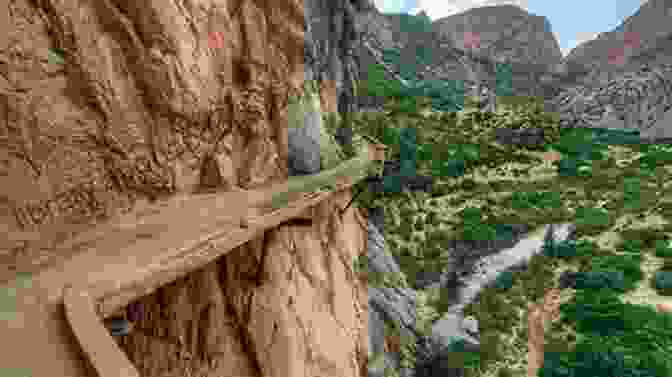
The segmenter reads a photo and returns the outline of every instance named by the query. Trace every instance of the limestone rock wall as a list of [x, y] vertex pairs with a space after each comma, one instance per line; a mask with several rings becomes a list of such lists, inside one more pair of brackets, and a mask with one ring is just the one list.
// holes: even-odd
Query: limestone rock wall
[[[204, 185], [227, 189], [237, 186], [250, 187], [286, 176], [286, 123], [284, 111], [288, 97], [303, 83], [305, 69], [303, 59], [304, 17], [302, 5], [295, 1], [262, 2], [248, 1], [213, 1], [205, 3], [152, 1], [143, 3], [104, 1], [17, 1], [0, 8], [8, 26], [0, 48], [3, 68], [0, 77], [0, 106], [4, 115], [0, 125], [0, 199], [2, 223], [11, 231], [30, 230], [39, 232], [43, 243], [36, 248], [48, 249], [58, 236], [45, 237], [58, 227], [62, 236], [79, 224], [132, 207], [139, 200], [152, 200], [168, 194], [189, 193]], [[1, 240], [3, 253], [25, 253], [25, 240]], [[62, 65], [55, 61], [49, 49], [62, 49]]]
[[[288, 97], [298, 91], [307, 73], [321, 70], [336, 84], [335, 105], [351, 87], [343, 84], [342, 64], [325, 65], [305, 61], [307, 32], [306, 19], [313, 20], [309, 15], [323, 15], [311, 23], [348, 24], [347, 18], [335, 10], [345, 7], [355, 12], [349, 1], [343, 7], [322, 5], [314, 10], [306, 10], [302, 1], [286, 0], [271, 2], [244, 0], [169, 3], [152, 1], [141, 4], [111, 0], [97, 2], [41, 0], [2, 2], [0, 14], [5, 30], [0, 40], [0, 108], [3, 114], [0, 120], [0, 256], [1, 276], [51, 262], [53, 246], [88, 224], [161, 196], [191, 193], [204, 186], [219, 188], [250, 187], [286, 177], [287, 146], [286, 107]], [[332, 43], [326, 51], [333, 61], [342, 60], [342, 44]], [[340, 33], [333, 40], [355, 37], [350, 33]], [[334, 34], [327, 28], [326, 38]]]
[[638, 10], [631, 15], [626, 17], [619, 25], [611, 30], [605, 30], [594, 38], [578, 45], [564, 58], [565, 63], [573, 67], [575, 71], [586, 71], [585, 75], [578, 75], [581, 83], [606, 80], [625, 72], [635, 71], [643, 64], [655, 65], [672, 63], [672, 55], [670, 51], [672, 35], [672, 29], [669, 20], [672, 15], [672, 4], [665, 0], [650, 0], [642, 3]]
[[345, 206], [351, 195], [342, 193], [339, 197], [321, 204], [312, 225], [284, 225], [266, 233], [264, 237], [239, 248], [187, 278], [162, 288], [156, 293], [140, 300], [145, 308], [145, 317], [138, 323], [135, 332], [122, 341], [122, 347], [139, 368], [141, 375], [149, 377], [159, 376], [274, 377], [296, 376], [351, 377], [360, 376], [366, 365], [368, 341], [367, 289], [355, 276], [352, 269], [354, 257], [366, 251], [366, 220], [355, 210], [349, 209], [341, 220], [335, 206]]
[[[313, 16], [329, 21], [325, 36], [341, 42], [355, 37], [347, 25], [356, 3], [346, 0], [319, 4], [297, 0], [263, 1], [259, 0], [149, 1], [18, 0], [0, 2], [0, 19], [5, 27], [0, 42], [0, 279], [10, 278], [17, 270], [31, 271], [69, 256], [53, 253], [54, 247], [78, 232], [112, 216], [166, 196], [190, 195], [202, 189], [249, 188], [287, 178], [287, 136], [286, 107], [289, 97], [297, 94], [309, 72], [327, 72], [323, 96], [327, 110], [342, 107], [341, 100], [351, 98], [351, 77], [341, 63], [348, 43], [332, 42], [325, 50], [330, 62], [318, 53], [315, 62], [305, 60]], [[282, 225], [216, 262], [142, 300], [147, 310], [136, 332], [121, 344], [145, 376], [359, 376], [364, 364], [364, 337], [366, 294], [352, 274], [352, 257], [365, 249], [366, 230], [352, 208], [340, 219], [334, 205], [344, 206], [350, 193], [323, 203], [312, 226]]]

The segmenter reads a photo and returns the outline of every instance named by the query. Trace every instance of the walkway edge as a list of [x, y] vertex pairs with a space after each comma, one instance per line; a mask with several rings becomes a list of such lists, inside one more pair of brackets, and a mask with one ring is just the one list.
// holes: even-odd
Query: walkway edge
[[86, 290], [80, 290], [70, 287], [66, 287], [64, 295], [64, 302], [66, 318], [82, 349], [100, 377], [142, 377], [109, 333], [96, 313], [93, 299]]

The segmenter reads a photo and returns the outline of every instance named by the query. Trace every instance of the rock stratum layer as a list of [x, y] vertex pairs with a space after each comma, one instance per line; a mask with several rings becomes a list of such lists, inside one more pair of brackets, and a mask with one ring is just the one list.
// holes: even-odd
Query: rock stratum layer
[[240, 247], [188, 277], [177, 281], [140, 300], [146, 312], [132, 334], [121, 341], [121, 345], [143, 376], [266, 376], [359, 376], [366, 364], [368, 345], [367, 290], [352, 271], [352, 262], [358, 254], [366, 251], [366, 220], [356, 211], [348, 211], [341, 220], [336, 209], [345, 206], [350, 196], [342, 193], [332, 201], [323, 202], [315, 209], [313, 225], [285, 225], [266, 233], [264, 237]]
[[643, 64], [657, 65], [661, 63], [672, 63], [670, 50], [672, 46], [672, 28], [669, 21], [672, 14], [672, 6], [668, 0], [650, 0], [643, 3], [635, 13], [627, 18], [617, 27], [612, 30], [601, 33], [596, 37], [577, 46], [565, 57], [564, 62], [569, 73], [576, 77], [577, 81], [585, 84], [598, 83], [603, 83], [619, 73], [636, 70]]
[[[496, 76], [494, 61], [512, 63], [512, 87], [516, 95], [544, 95], [551, 90], [546, 83], [553, 75], [552, 70], [562, 61], [562, 54], [546, 17], [531, 14], [516, 6], [503, 5], [476, 8], [431, 22], [427, 27], [409, 30], [408, 15], [382, 14], [375, 9], [358, 13], [356, 19], [358, 30], [362, 32], [361, 45], [358, 51], [360, 61], [361, 77], [365, 79], [369, 65], [378, 62], [366, 45], [372, 46], [379, 54], [386, 49], [398, 49], [400, 53], [400, 66], [417, 65], [416, 70], [418, 77], [424, 80], [463, 80], [466, 88], [473, 88], [479, 82], [493, 86]], [[469, 33], [479, 36], [477, 45], [470, 46], [464, 36]], [[428, 61], [418, 65], [417, 58], [421, 55], [428, 57]], [[398, 72], [401, 67], [390, 67]]]
[[[191, 195], [203, 189], [226, 190], [256, 187], [287, 178], [287, 104], [290, 97], [298, 94], [307, 76], [326, 78], [321, 95], [326, 110], [349, 109], [353, 98], [346, 43], [353, 40], [351, 2], [250, 1], [246, 0], [194, 2], [40, 1], [4, 2], [0, 15], [7, 28], [1, 39], [0, 102], [4, 116], [0, 123], [0, 234], [0, 260], [3, 281], [18, 271], [34, 271], [70, 256], [52, 253], [56, 246], [96, 223], [168, 196]], [[319, 205], [312, 226], [284, 224], [205, 268], [142, 299], [147, 311], [134, 333], [121, 344], [144, 376], [359, 376], [366, 367], [366, 292], [352, 274], [352, 258], [366, 250], [366, 223], [356, 215], [336, 216], [336, 205], [343, 207], [350, 197], [347, 193]], [[327, 37], [346, 42], [329, 44], [311, 60], [306, 60], [311, 30], [326, 22]]]

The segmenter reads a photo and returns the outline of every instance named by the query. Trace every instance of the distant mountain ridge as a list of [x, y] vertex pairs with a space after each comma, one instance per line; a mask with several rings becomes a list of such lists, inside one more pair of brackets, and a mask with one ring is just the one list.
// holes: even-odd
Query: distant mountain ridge
[[[569, 52], [562, 62], [570, 72], [585, 71], [577, 76], [581, 77], [580, 84], [594, 84], [598, 81], [604, 82], [618, 73], [637, 71], [641, 65], [655, 65], [665, 63], [672, 63], [672, 0], [650, 0], [640, 6], [637, 12], [627, 18], [617, 27], [610, 31], [605, 31], [601, 33], [594, 39], [580, 44]], [[622, 63], [617, 60], [622, 52]]]
[[[398, 49], [400, 57], [398, 67], [391, 67], [399, 71], [413, 69], [422, 80], [462, 80], [472, 89], [476, 82], [494, 83], [495, 79], [494, 62], [507, 62], [513, 65], [513, 84], [515, 92], [520, 95], [544, 95], [543, 81], [542, 77], [552, 71], [561, 62], [562, 56], [559, 45], [553, 34], [548, 21], [545, 17], [532, 15], [518, 7], [505, 5], [478, 8], [432, 22], [423, 11], [415, 16], [404, 14], [382, 14], [374, 9], [359, 16], [357, 27], [362, 33], [361, 44], [369, 46], [359, 48], [357, 54], [360, 61], [360, 78], [366, 78], [368, 66], [379, 62], [371, 51], [370, 46], [374, 46], [382, 53], [388, 49]], [[464, 46], [463, 36], [466, 31], [480, 35], [480, 46], [473, 49]]]

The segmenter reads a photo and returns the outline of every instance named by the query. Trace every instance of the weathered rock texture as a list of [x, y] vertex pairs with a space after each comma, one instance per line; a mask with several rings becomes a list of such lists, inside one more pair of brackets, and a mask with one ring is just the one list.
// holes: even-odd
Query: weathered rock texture
[[569, 88], [561, 92], [553, 101], [555, 109], [561, 114], [561, 127], [623, 128], [640, 130], [644, 137], [669, 137], [672, 133], [670, 123], [665, 121], [672, 107], [672, 64], [662, 64], [651, 67], [643, 66], [634, 71], [623, 73], [602, 85], [586, 85]]
[[[561, 61], [562, 55], [557, 41], [551, 30], [551, 26], [546, 17], [531, 14], [516, 6], [509, 5], [476, 8], [435, 21], [433, 25], [445, 45], [452, 45], [461, 50], [469, 50], [475, 57], [470, 65], [471, 69], [465, 71], [462, 64], [453, 63], [440, 65], [436, 69], [440, 77], [456, 79], [463, 77], [471, 81], [482, 80], [492, 86], [496, 76], [492, 63], [478, 62], [481, 58], [512, 64], [512, 85], [516, 95], [542, 95], [543, 90], [540, 78]], [[472, 48], [465, 44], [465, 36], [467, 32], [478, 33], [481, 45]]]
[[[223, 190], [254, 187], [287, 178], [287, 134], [286, 107], [289, 96], [297, 94], [308, 74], [320, 72], [333, 81], [323, 93], [330, 98], [327, 107], [349, 109], [352, 89], [347, 46], [355, 37], [350, 26], [354, 9], [351, 1], [262, 1], [150, 2], [22, 0], [4, 3], [0, 10], [5, 32], [0, 39], [0, 105], [4, 115], [0, 121], [0, 225], [0, 276], [5, 280], [16, 270], [29, 271], [67, 256], [50, 253], [55, 245], [96, 222], [167, 195], [189, 195], [204, 188]], [[361, 228], [352, 209], [341, 219], [334, 216], [336, 202], [343, 207], [350, 195], [343, 193], [341, 198], [323, 203], [322, 214], [314, 219], [314, 227], [282, 225], [224, 258], [142, 300], [148, 313], [124, 347], [145, 376], [358, 376], [364, 365], [365, 323], [366, 290], [359, 287], [350, 270], [354, 254], [365, 250], [366, 225]], [[315, 59], [306, 61], [307, 42], [321, 33], [305, 26], [307, 18], [315, 30], [326, 21], [324, 32], [330, 42]], [[63, 61], [49, 51], [58, 48]]]
[[[93, 3], [44, 1], [39, 3], [15, 2], [1, 12], [11, 12], [3, 49], [5, 72], [0, 80], [2, 106], [6, 115], [0, 124], [2, 136], [2, 223], [10, 224], [10, 229], [28, 228], [39, 231], [45, 248], [50, 247], [46, 236], [54, 226], [65, 232], [72, 223], [82, 223], [133, 206], [135, 200], [194, 191], [202, 180], [210, 186], [254, 186], [286, 175], [286, 124], [283, 113], [288, 96], [295, 92], [304, 79], [303, 48], [303, 8], [296, 2], [282, 2], [261, 6], [252, 1], [213, 3], [211, 7], [186, 7], [176, 4], [117, 4], [107, 1]], [[65, 65], [55, 64], [46, 60], [50, 48], [63, 48]], [[1, 249], [16, 252], [24, 245], [3, 243]]]
[[[572, 50], [564, 60], [569, 70], [577, 73], [577, 81], [586, 84], [593, 82], [603, 82], [620, 73], [638, 69], [641, 64], [649, 64], [672, 63], [672, 26], [669, 21], [672, 14], [672, 4], [666, 0], [650, 0], [643, 3], [636, 13], [626, 19], [615, 29], [601, 33], [594, 39], [583, 43]], [[620, 52], [624, 60], [616, 59]]]
[[146, 313], [132, 334], [122, 341], [122, 345], [143, 376], [229, 376], [233, 377], [260, 376], [269, 377], [300, 376], [359, 376], [366, 363], [368, 340], [367, 291], [352, 270], [352, 262], [357, 255], [366, 252], [366, 220], [355, 210], [348, 210], [342, 219], [337, 215], [337, 206], [343, 207], [351, 196], [344, 193], [332, 201], [321, 203], [312, 226], [284, 225], [267, 233], [261, 238], [235, 250], [189, 277], [162, 288], [156, 293], [142, 299]]
[[[350, 98], [337, 62], [325, 67], [305, 61], [305, 13], [321, 16], [320, 11], [306, 11], [302, 2], [284, 1], [266, 4], [252, 1], [213, 2], [206, 6], [169, 5], [149, 3], [138, 6], [107, 1], [85, 4], [73, 0], [65, 2], [14, 2], [0, 10], [7, 29], [2, 40], [3, 73], [0, 77], [0, 104], [5, 115], [0, 123], [0, 221], [11, 238], [0, 237], [1, 264], [27, 270], [29, 264], [48, 262], [48, 250], [58, 241], [88, 222], [130, 208], [138, 201], [194, 191], [200, 186], [225, 188], [248, 187], [286, 177], [286, 136], [285, 106], [289, 95], [296, 94], [307, 73], [323, 69], [324, 73], [339, 78], [332, 83], [340, 94], [328, 106], [335, 107], [339, 97]], [[323, 5], [321, 23], [343, 28], [349, 21], [331, 5]], [[341, 43], [333, 43], [325, 50], [332, 61], [342, 61]], [[63, 49], [64, 65], [49, 59], [51, 48]], [[354, 36], [335, 34], [340, 41]], [[353, 11], [348, 1], [338, 4]]]
[[476, 48], [477, 52], [487, 52], [489, 56], [498, 59], [506, 59], [513, 62], [546, 64], [550, 65], [558, 63], [562, 57], [559, 45], [552, 32], [550, 24], [545, 16], [533, 15], [514, 5], [503, 5], [474, 8], [462, 13], [436, 20], [433, 24], [440, 36], [447, 37], [456, 46], [464, 48], [464, 32], [474, 32], [480, 34], [480, 47]]
[[355, 98], [353, 90], [358, 76], [358, 62], [354, 48], [359, 37], [355, 25], [355, 21], [359, 14], [373, 7], [371, 0], [303, 0], [306, 13], [307, 26], [306, 35], [306, 60], [308, 67], [305, 74], [307, 79], [317, 78], [332, 81], [335, 86], [338, 110], [342, 113], [356, 111], [358, 107]]
[[[512, 64], [514, 92], [518, 95], [543, 95], [547, 89], [541, 78], [545, 75], [552, 75], [552, 70], [563, 60], [559, 45], [552, 32], [549, 21], [544, 17], [533, 15], [515, 6], [503, 5], [476, 8], [432, 22], [431, 30], [423, 31], [415, 31], [403, 30], [398, 15], [384, 15], [374, 9], [368, 12], [358, 13], [357, 24], [362, 34], [362, 46], [357, 50], [361, 60], [362, 77], [364, 77], [368, 66], [378, 61], [365, 45], [369, 45], [379, 52], [389, 48], [400, 48], [402, 65], [415, 61], [417, 48], [431, 51], [431, 65], [417, 68], [418, 78], [426, 80], [464, 80], [467, 88], [474, 89], [477, 82], [482, 82], [492, 87], [496, 76], [493, 65], [495, 61], [508, 62]], [[465, 46], [464, 37], [466, 32], [479, 33], [481, 42], [479, 48], [472, 49]], [[364, 99], [364, 105], [371, 105], [371, 99]], [[391, 67], [398, 72], [400, 67]]]

